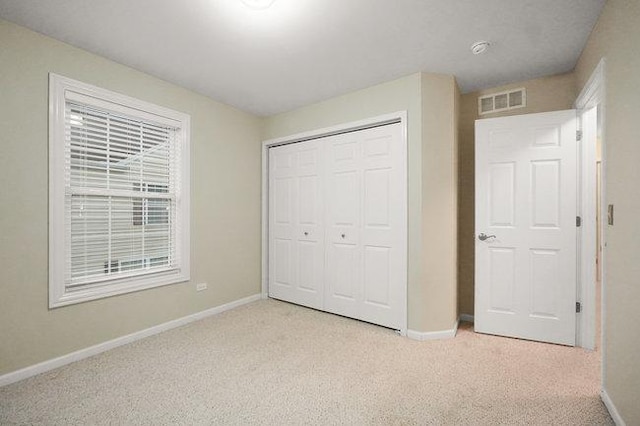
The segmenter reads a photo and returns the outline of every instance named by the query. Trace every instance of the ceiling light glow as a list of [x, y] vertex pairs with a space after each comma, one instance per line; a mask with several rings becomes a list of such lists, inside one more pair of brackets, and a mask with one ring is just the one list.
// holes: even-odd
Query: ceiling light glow
[[485, 41], [478, 41], [472, 45], [470, 49], [474, 55], [478, 55], [483, 53], [489, 48], [490, 44], [489, 42]]
[[241, 0], [244, 5], [252, 9], [259, 10], [263, 10], [268, 8], [273, 4], [275, 0]]

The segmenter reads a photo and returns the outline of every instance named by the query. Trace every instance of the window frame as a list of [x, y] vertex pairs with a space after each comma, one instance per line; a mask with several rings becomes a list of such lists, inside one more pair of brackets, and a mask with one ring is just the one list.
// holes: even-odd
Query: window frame
[[[55, 74], [49, 72], [49, 254], [49, 309], [147, 289], [183, 282], [190, 280], [190, 116], [186, 114]], [[123, 277], [95, 282], [70, 291], [65, 284], [66, 253], [69, 242], [67, 237], [65, 206], [66, 194], [65, 171], [65, 107], [67, 100], [79, 101], [100, 108], [129, 115], [133, 113], [138, 118], [167, 124], [179, 129], [174, 140], [181, 145], [181, 161], [178, 167], [180, 185], [176, 202], [176, 249], [180, 256], [180, 263], [176, 270], [156, 272], [133, 277]]]

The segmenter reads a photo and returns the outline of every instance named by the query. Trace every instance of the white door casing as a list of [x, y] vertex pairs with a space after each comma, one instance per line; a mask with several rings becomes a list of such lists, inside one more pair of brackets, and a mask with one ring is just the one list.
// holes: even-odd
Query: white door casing
[[[476, 120], [476, 197], [475, 330], [479, 332], [575, 346], [576, 311], [576, 222], [577, 188], [576, 111], [571, 110], [480, 120]], [[480, 233], [489, 236], [481, 242]]]
[[275, 298], [406, 331], [406, 291], [407, 275], [406, 240], [406, 143], [403, 124], [397, 123], [269, 148], [268, 260], [269, 296]]

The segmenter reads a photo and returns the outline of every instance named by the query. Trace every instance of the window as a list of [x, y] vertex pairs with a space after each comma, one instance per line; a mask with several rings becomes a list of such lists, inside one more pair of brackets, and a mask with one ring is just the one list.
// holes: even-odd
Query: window
[[189, 117], [184, 114], [56, 75], [50, 74], [50, 91], [50, 308], [138, 290], [189, 280]]

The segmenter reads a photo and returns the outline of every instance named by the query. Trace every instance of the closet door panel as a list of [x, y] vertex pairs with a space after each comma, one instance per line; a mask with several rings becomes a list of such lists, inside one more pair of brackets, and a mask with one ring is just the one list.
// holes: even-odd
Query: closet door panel
[[272, 297], [287, 299], [293, 294], [295, 286], [296, 243], [295, 238], [295, 211], [294, 204], [296, 196], [296, 158], [295, 150], [291, 147], [278, 147], [269, 150], [270, 177], [269, 224], [269, 292]]
[[324, 257], [323, 193], [322, 180], [323, 167], [322, 162], [322, 148], [316, 140], [305, 143], [288, 145], [270, 148], [269, 153], [270, 174], [269, 181], [269, 291], [270, 297], [320, 309], [323, 305]]
[[324, 141], [327, 152], [326, 171], [325, 177], [328, 187], [326, 194], [326, 221], [327, 251], [325, 290], [325, 307], [327, 311], [358, 319], [362, 297], [360, 229], [361, 169], [361, 146], [358, 136], [354, 133], [326, 137]]
[[296, 278], [297, 283], [296, 302], [301, 304], [319, 309], [323, 309], [324, 267], [324, 212], [323, 201], [324, 197], [323, 184], [323, 152], [321, 143], [316, 140], [295, 144], [297, 151], [297, 166], [296, 170], [297, 192], [296, 207], [298, 213], [296, 217], [297, 262], [296, 269], [297, 273]]
[[365, 274], [363, 282], [363, 290], [364, 294], [361, 311], [361, 319], [371, 322], [396, 328], [400, 327], [401, 286], [405, 285], [398, 271], [402, 262], [399, 258], [402, 254], [400, 249], [402, 218], [398, 207], [401, 201], [401, 191], [406, 187], [401, 180], [402, 157], [401, 159], [399, 124], [369, 129], [361, 133], [362, 153], [363, 195], [362, 214], [363, 219], [361, 236]]

